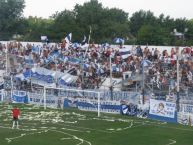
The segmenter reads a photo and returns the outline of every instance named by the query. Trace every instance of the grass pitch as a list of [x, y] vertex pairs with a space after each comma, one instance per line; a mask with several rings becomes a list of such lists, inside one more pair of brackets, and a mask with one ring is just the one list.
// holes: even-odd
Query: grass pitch
[[76, 109], [66, 109], [62, 110], [52, 109], [43, 110], [43, 108], [38, 108], [34, 106], [28, 105], [19, 105], [21, 112], [20, 126], [19, 129], [12, 129], [12, 120], [11, 113], [12, 105], [0, 104], [0, 145], [193, 145], [193, 129], [192, 127], [166, 123], [162, 122], [145, 119], [140, 119], [119, 115], [102, 114], [100, 118], [98, 118], [96, 113], [90, 112], [80, 111]]

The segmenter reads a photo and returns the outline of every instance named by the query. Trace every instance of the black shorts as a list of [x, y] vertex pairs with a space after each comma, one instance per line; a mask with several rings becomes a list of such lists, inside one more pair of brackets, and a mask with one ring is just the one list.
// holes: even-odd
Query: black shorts
[[13, 117], [14, 122], [15, 121], [18, 121], [18, 117]]

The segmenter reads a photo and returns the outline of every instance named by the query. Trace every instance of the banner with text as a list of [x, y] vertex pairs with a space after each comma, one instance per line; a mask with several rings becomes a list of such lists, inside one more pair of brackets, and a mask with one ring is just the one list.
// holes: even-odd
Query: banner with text
[[174, 118], [175, 116], [175, 110], [176, 104], [171, 102], [169, 102], [158, 100], [150, 99], [150, 109], [149, 114], [159, 116], [170, 118]]

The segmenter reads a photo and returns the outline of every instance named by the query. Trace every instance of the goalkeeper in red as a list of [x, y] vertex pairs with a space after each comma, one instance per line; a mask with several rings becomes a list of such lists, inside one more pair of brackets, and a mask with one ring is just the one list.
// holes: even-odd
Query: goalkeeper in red
[[19, 128], [19, 120], [20, 112], [19, 107], [18, 109], [15, 105], [13, 109], [12, 110], [13, 123], [12, 128], [13, 130], [15, 127], [15, 125], [18, 130]]

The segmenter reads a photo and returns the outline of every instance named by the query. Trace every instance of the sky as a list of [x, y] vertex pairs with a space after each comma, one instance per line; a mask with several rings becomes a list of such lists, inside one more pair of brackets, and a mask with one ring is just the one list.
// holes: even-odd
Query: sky
[[[162, 12], [164, 15], [168, 15], [173, 18], [182, 18], [186, 17], [188, 19], [193, 19], [193, 0], [97, 0], [102, 3], [104, 7], [114, 8], [115, 7], [123, 10], [128, 13], [129, 13], [129, 17], [131, 17], [133, 13], [140, 10], [141, 9], [145, 10], [149, 10], [155, 14], [155, 16], [159, 16]], [[81, 4], [81, 5], [85, 2], [90, 0], [25, 0], [26, 4], [25, 2], [26, 7], [24, 10], [24, 15], [25, 17], [32, 16], [42, 17], [43, 18], [47, 18], [53, 14], [57, 11], [59, 12], [65, 10], [63, 9], [73, 10], [74, 6], [77, 4]]]

